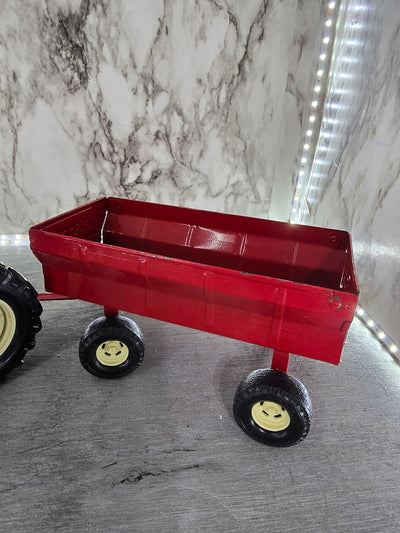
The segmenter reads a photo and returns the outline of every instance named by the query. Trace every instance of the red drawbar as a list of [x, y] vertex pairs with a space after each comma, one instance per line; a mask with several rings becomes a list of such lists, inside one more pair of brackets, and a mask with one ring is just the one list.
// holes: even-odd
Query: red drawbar
[[51, 293], [39, 293], [38, 296], [39, 301], [51, 301], [68, 300], [72, 299], [71, 297], [62, 295], [61, 294]]

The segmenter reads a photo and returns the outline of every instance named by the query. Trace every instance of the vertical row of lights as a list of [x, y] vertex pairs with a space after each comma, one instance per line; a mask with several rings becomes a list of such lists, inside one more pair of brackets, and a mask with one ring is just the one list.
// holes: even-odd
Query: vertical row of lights
[[331, 39], [332, 41], [332, 28], [334, 21], [336, 2], [331, 0], [328, 5], [328, 9], [326, 17], [317, 70], [310, 109], [307, 128], [300, 161], [300, 166], [297, 178], [296, 190], [291, 213], [290, 222], [295, 223], [300, 221], [301, 217], [300, 213], [301, 199], [304, 195], [305, 191], [305, 186], [311, 163], [312, 154], [311, 152], [312, 146], [315, 146], [317, 141], [317, 131], [318, 123], [321, 119], [322, 112], [321, 107], [321, 93], [323, 80], [326, 80], [328, 57], [329, 53], [332, 48]]
[[[311, 103], [307, 129], [300, 162], [295, 193], [290, 220], [291, 224], [300, 222], [310, 215], [309, 206], [309, 196], [311, 189], [316, 188], [311, 186], [311, 178], [321, 176], [320, 170], [316, 171], [314, 167], [318, 168], [327, 162], [320, 152], [327, 151], [326, 142], [331, 135], [329, 128], [336, 122], [336, 116], [339, 105], [332, 97], [327, 103], [323, 114], [323, 101], [321, 97], [322, 83], [327, 73], [330, 58], [329, 53], [333, 51], [330, 42], [333, 37], [331, 29], [334, 23], [336, 2], [331, 1], [328, 5], [328, 9], [319, 59], [316, 81], [314, 88], [314, 96]], [[400, 348], [393, 340], [372, 318], [363, 307], [358, 306], [356, 313], [358, 317], [365, 326], [396, 359], [400, 362]], [[351, 16], [350, 23], [352, 30], [358, 30], [363, 27], [359, 22], [359, 13], [367, 8], [358, 2], [350, 2], [349, 9]], [[346, 54], [340, 58], [344, 65], [356, 62], [356, 58], [350, 57]], [[339, 78], [346, 79], [354, 75], [354, 64], [352, 74], [348, 72], [347, 67], [339, 74]], [[359, 45], [360, 41], [353, 38], [344, 42], [347, 47], [353, 47]], [[342, 101], [347, 90], [336, 87], [334, 97], [340, 96]], [[314, 153], [311, 152], [311, 147], [314, 147]]]

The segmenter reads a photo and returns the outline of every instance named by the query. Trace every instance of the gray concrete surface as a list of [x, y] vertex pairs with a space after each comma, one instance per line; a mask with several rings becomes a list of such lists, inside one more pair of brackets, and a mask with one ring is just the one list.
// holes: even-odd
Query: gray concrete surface
[[[303, 443], [287, 449], [270, 448], [249, 439], [234, 422], [230, 408], [238, 382], [251, 370], [270, 365], [271, 352], [267, 349], [137, 316], [146, 337], [146, 356], [140, 369], [124, 379], [109, 381], [93, 377], [81, 367], [77, 354], [78, 341], [87, 324], [102, 313], [99, 307], [77, 301], [44, 303], [43, 329], [37, 338], [37, 347], [27, 355], [25, 362], [0, 385], [0, 532], [8, 532], [234, 532], [400, 532], [400, 366], [356, 319], [352, 326], [339, 367], [293, 356], [288, 371], [302, 381], [311, 394], [314, 412], [311, 431]], [[42, 281], [40, 266], [27, 248], [0, 247], [0, 260], [20, 270], [40, 288]]]

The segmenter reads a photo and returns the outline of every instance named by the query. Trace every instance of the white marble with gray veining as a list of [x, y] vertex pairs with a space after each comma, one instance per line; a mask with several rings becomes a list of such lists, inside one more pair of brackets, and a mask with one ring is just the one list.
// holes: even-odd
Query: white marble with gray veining
[[113, 195], [265, 217], [270, 215], [271, 198], [276, 184], [279, 210], [273, 214], [276, 218], [289, 219], [290, 196], [305, 107], [308, 100], [321, 14], [327, 6], [317, 0], [122, 0], [117, 1], [63, 0], [0, 0], [0, 229], [0, 233], [24, 232], [31, 224], [103, 195]]
[[341, 227], [352, 233], [361, 292], [360, 302], [374, 319], [396, 342], [400, 344], [400, 156], [400, 3], [396, 0], [346, 0], [342, 5], [341, 21], [338, 27], [338, 39], [332, 64], [330, 86], [327, 98], [327, 106], [320, 139], [320, 146], [317, 150], [308, 191], [308, 205], [311, 215], [303, 214], [302, 221], [325, 226]]

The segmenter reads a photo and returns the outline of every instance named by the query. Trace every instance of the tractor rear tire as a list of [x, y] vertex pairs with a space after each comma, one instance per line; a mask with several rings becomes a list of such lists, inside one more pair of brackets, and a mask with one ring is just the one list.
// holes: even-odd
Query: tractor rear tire
[[36, 334], [41, 330], [41, 323], [40, 316], [42, 312], [42, 307], [38, 299], [38, 294], [32, 285], [17, 271], [0, 263], [0, 379], [5, 377], [9, 372], [22, 362], [27, 351], [34, 347]]

